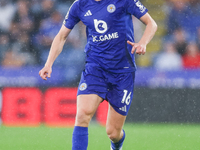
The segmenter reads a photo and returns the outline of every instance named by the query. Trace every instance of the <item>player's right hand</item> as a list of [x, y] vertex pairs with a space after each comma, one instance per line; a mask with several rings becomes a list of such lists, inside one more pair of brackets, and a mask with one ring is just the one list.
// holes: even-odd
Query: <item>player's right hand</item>
[[47, 80], [47, 76], [49, 79], [51, 77], [52, 69], [51, 67], [44, 66], [39, 72], [40, 77], [44, 80]]

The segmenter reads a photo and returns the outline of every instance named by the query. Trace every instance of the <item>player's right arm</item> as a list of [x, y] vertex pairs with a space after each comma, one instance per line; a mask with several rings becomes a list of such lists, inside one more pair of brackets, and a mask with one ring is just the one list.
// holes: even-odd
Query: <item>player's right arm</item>
[[61, 52], [65, 43], [66, 40], [70, 32], [73, 28], [80, 20], [78, 14], [79, 14], [78, 9], [79, 11], [79, 2], [80, 1], [76, 0], [74, 2], [69, 9], [69, 10], [66, 16], [62, 26], [60, 30], [56, 36], [55, 37], [52, 43], [48, 57], [44, 67], [40, 70], [39, 75], [40, 75], [42, 79], [47, 80], [47, 77], [50, 77], [52, 70], [52, 66], [55, 60]]
[[72, 29], [69, 29], [63, 25], [62, 26], [60, 30], [56, 36], [55, 37], [52, 43], [48, 57], [44, 67], [39, 71], [39, 73], [40, 77], [44, 80], [47, 80], [47, 77], [50, 78], [52, 70], [52, 66], [55, 60], [62, 51], [63, 47], [68, 36], [71, 30]]

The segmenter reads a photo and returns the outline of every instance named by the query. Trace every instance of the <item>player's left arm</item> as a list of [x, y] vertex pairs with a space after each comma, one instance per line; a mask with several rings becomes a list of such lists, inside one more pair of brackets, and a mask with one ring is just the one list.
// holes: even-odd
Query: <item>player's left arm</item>
[[139, 19], [141, 20], [139, 21], [143, 22], [146, 26], [146, 28], [143, 35], [141, 39], [138, 43], [134, 43], [129, 41], [126, 42], [131, 45], [132, 45], [132, 49], [131, 51], [132, 55], [136, 50], [136, 54], [143, 54], [143, 56], [146, 52], [146, 47], [149, 42], [150, 42], [154, 35], [157, 30], [157, 25], [155, 21], [153, 19], [149, 14], [150, 13], [147, 13]]

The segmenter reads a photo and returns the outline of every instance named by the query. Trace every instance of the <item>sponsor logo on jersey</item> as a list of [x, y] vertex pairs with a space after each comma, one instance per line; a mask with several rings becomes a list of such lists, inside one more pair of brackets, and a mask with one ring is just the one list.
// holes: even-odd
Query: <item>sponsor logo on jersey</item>
[[118, 33], [119, 32], [114, 32], [114, 33], [102, 35], [100, 36], [92, 36], [93, 38], [93, 42], [97, 42], [109, 40], [119, 38]]
[[136, 5], [140, 10], [141, 13], [143, 13], [146, 9], [140, 1], [138, 1], [137, 0]]
[[90, 10], [88, 10], [84, 16], [91, 16], [92, 14]]
[[109, 13], [113, 13], [116, 9], [116, 8], [114, 4], [110, 4], [109, 6], [108, 4], [107, 10]]
[[94, 19], [94, 24], [95, 28], [98, 33], [105, 33], [107, 30], [108, 29], [107, 24], [105, 21], [101, 20]]
[[[112, 33], [99, 36], [93, 36], [92, 34], [93, 42], [97, 42], [109, 40], [119, 38], [118, 33], [119, 32], [116, 32]], [[94, 24], [95, 30], [99, 33], [103, 34], [104, 33], [108, 30], [107, 23], [105, 21], [101, 20], [94, 19]]]
[[86, 83], [82, 83], [79, 88], [80, 91], [82, 91], [86, 89], [87, 88], [87, 84]]

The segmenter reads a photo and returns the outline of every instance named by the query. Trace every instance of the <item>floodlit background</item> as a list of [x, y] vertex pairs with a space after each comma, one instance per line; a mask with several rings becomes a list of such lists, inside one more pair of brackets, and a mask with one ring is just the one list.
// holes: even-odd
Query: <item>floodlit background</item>
[[[0, 150], [62, 150], [71, 149], [71, 137], [73, 130], [73, 125], [76, 108], [76, 92], [80, 77], [80, 73], [84, 68], [85, 58], [84, 49], [86, 41], [85, 32], [85, 27], [81, 22], [77, 24], [70, 34], [62, 52], [53, 65], [52, 77], [46, 81], [42, 81], [38, 73], [45, 63], [53, 39], [59, 30], [66, 14], [73, 1], [67, 0], [0, 0], [0, 115]], [[148, 9], [150, 14], [158, 24], [158, 30], [155, 36], [147, 47], [147, 53], [142, 56], [136, 56], [136, 63], [138, 67], [136, 75], [134, 98], [124, 128], [127, 134], [123, 149], [128, 150], [200, 150], [200, 39], [200, 0], [140, 0]], [[107, 138], [104, 126], [105, 125], [107, 105], [103, 104], [92, 120], [89, 132], [89, 150], [104, 150], [109, 149], [109, 139]], [[133, 17], [136, 43], [140, 39], [145, 27], [140, 21]]]

